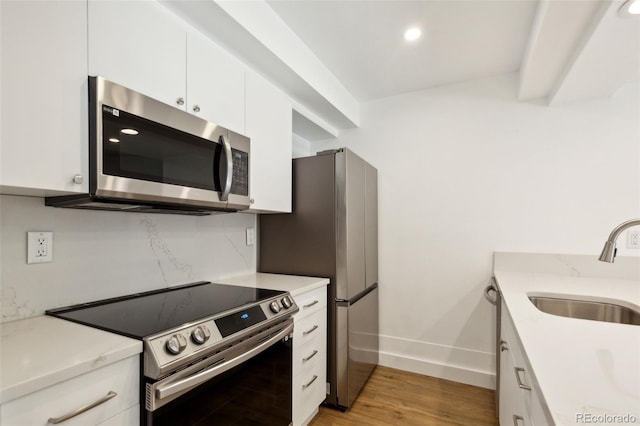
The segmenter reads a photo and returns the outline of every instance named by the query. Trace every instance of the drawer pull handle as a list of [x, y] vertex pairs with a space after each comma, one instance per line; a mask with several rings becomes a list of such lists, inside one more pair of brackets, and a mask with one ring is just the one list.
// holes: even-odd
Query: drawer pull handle
[[523, 389], [531, 391], [531, 387], [527, 385], [524, 384], [521, 379], [519, 373], [522, 372], [524, 373], [524, 368], [516, 367], [515, 368], [515, 372], [518, 385], [521, 389]]
[[308, 388], [311, 384], [315, 382], [315, 380], [319, 377], [316, 375], [314, 375], [312, 379], [306, 384], [302, 385], [303, 390], [304, 389]]
[[90, 410], [95, 407], [100, 405], [117, 396], [117, 393], [113, 391], [109, 391], [107, 395], [98, 400], [94, 402], [81, 407], [65, 415], [59, 417], [53, 418], [48, 418], [48, 423], [54, 424], [58, 424], [68, 420], [79, 415], [80, 414]]
[[[521, 416], [517, 415], [513, 415], [513, 422], [514, 426], [520, 426], [525, 424], [524, 422], [524, 418]], [[521, 420], [521, 424], [520, 422]]]
[[312, 328], [307, 331], [305, 331], [304, 330], [303, 335], [307, 335], [311, 333], [317, 329], [318, 329], [319, 326], [318, 325], [314, 325]]
[[308, 308], [315, 305], [320, 302], [318, 300], [314, 300], [314, 301], [308, 304], [304, 305], [303, 304], [303, 308]]
[[310, 355], [304, 358], [303, 357], [303, 362], [306, 362], [313, 358], [318, 352], [318, 350], [314, 350]]
[[500, 350], [501, 352], [509, 349], [508, 346], [507, 341], [501, 339], [500, 342]]

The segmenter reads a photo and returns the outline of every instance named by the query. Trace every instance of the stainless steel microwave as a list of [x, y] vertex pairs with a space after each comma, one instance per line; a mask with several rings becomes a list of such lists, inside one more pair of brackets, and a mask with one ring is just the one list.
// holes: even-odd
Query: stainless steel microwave
[[47, 197], [44, 204], [58, 207], [167, 213], [208, 214], [213, 211], [236, 211], [250, 208], [249, 186], [250, 141], [247, 137], [99, 77], [89, 77], [89, 194]]

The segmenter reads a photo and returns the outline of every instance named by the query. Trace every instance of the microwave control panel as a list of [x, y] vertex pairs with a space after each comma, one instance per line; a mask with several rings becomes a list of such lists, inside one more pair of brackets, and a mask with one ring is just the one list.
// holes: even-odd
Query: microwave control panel
[[249, 154], [245, 152], [238, 150], [232, 148], [233, 166], [233, 173], [231, 189], [232, 194], [248, 196], [249, 194]]

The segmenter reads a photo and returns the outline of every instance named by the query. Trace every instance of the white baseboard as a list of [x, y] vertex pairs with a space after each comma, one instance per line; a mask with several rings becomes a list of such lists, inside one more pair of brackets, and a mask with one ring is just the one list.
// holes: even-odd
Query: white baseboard
[[379, 363], [384, 366], [463, 383], [490, 389], [495, 389], [495, 354], [467, 349], [422, 342], [413, 340], [380, 335], [380, 344]]

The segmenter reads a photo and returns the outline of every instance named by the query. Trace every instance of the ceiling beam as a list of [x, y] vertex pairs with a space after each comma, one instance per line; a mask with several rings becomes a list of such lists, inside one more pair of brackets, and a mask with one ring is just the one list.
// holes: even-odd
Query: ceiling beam
[[625, 18], [618, 16], [618, 11], [625, 0], [606, 1], [596, 12], [591, 25], [584, 33], [582, 40], [550, 95], [549, 104], [612, 96], [621, 87], [640, 76], [640, 19], [634, 18]]
[[307, 116], [322, 117], [313, 121], [327, 123], [328, 134], [335, 134], [337, 130], [357, 127], [360, 122], [359, 111], [360, 105], [356, 100], [328, 69], [282, 20], [264, 0], [240, 1], [200, 0], [158, 0], [162, 4], [212, 40], [218, 43], [263, 76], [275, 84], [291, 97], [295, 105], [305, 105]]
[[563, 77], [575, 51], [583, 42], [585, 35], [597, 20], [598, 14], [609, 4], [611, 0], [593, 1], [540, 0], [521, 65], [518, 98], [524, 101], [543, 98], [547, 98], [557, 88]]

